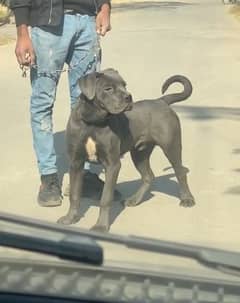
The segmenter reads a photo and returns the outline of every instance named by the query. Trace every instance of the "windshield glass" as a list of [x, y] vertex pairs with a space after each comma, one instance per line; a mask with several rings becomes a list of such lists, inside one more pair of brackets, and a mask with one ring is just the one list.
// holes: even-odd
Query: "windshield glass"
[[[239, 231], [239, 193], [240, 142], [237, 133], [240, 128], [239, 89], [239, 27], [240, 6], [238, 2], [215, 0], [143, 1], [111, 0], [111, 31], [108, 23], [109, 5], [105, 0], [105, 7], [99, 8], [96, 19], [90, 5], [86, 10], [66, 5], [65, 9], [52, 8], [56, 13], [64, 17], [66, 28], [57, 29], [58, 20], [53, 14], [49, 20], [45, 20], [51, 11], [46, 8], [39, 13], [35, 12], [29, 20], [29, 28], [24, 26], [23, 15], [19, 14], [13, 0], [10, 9], [8, 1], [0, 1], [0, 85], [2, 109], [0, 115], [1, 142], [0, 211], [55, 223], [64, 224], [89, 230], [97, 223], [97, 230], [123, 235], [134, 235], [188, 244], [231, 250], [240, 252]], [[104, 264], [115, 264], [121, 262], [120, 266], [145, 264], [155, 271], [160, 266], [166, 270], [173, 267], [207, 271], [194, 260], [143, 252], [101, 242], [104, 248]], [[33, 258], [63, 262], [57, 258], [16, 249], [1, 247], [0, 254], [3, 258], [16, 257], [22, 260]], [[99, 44], [88, 43], [94, 39], [100, 44], [102, 49], [101, 71], [110, 68], [119, 71], [118, 75], [111, 70], [94, 75], [96, 82], [88, 87], [89, 75], [100, 68], [97, 58], [99, 54]], [[72, 173], [72, 208], [69, 215], [69, 169]], [[80, 172], [86, 159], [90, 160], [90, 178], [85, 171], [81, 180]], [[119, 95], [124, 97], [124, 110], [120, 111], [121, 104], [113, 105]], [[82, 199], [78, 204], [79, 185], [83, 183]], [[103, 194], [99, 220], [100, 200], [104, 183], [107, 184]], [[8, 228], [22, 233], [15, 225], [9, 223]], [[59, 237], [55, 232], [45, 232], [51, 238]], [[76, 18], [78, 29], [71, 26], [72, 18]], [[35, 234], [34, 228], [22, 231]], [[85, 30], [91, 39], [80, 34]], [[142, 184], [139, 172], [143, 175], [144, 185], [140, 188]], [[111, 200], [111, 188], [115, 188], [114, 196]], [[66, 39], [59, 41], [66, 31]], [[86, 81], [79, 82], [80, 74]], [[127, 89], [119, 76], [127, 83]], [[139, 105], [138, 100], [147, 100]], [[147, 163], [150, 157], [151, 169]], [[100, 32], [97, 40], [96, 29]], [[101, 115], [101, 120], [93, 120]], [[103, 161], [104, 165], [95, 163]], [[29, 10], [35, 10], [34, 5]]]

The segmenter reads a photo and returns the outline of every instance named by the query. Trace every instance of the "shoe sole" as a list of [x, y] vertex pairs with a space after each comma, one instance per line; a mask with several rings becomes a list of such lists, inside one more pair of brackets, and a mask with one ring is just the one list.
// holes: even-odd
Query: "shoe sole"
[[38, 200], [38, 204], [42, 207], [58, 207], [62, 205], [62, 198], [61, 200], [53, 201], [55, 200], [46, 201], [48, 202]]

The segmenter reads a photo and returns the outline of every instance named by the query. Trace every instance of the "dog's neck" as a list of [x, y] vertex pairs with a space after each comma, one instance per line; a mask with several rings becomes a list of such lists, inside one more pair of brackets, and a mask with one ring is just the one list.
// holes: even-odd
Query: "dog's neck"
[[78, 117], [87, 124], [99, 126], [103, 126], [106, 125], [108, 118], [108, 114], [105, 110], [95, 104], [98, 104], [92, 100], [88, 100], [85, 96], [81, 94], [79, 100], [79, 102], [76, 109], [77, 111]]

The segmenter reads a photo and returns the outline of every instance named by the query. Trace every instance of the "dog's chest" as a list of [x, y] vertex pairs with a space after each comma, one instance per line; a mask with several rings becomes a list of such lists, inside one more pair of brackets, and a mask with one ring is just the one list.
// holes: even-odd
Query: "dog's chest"
[[91, 138], [93, 137], [88, 137], [85, 144], [85, 149], [87, 154], [88, 160], [94, 162], [98, 162], [97, 151], [96, 142]]

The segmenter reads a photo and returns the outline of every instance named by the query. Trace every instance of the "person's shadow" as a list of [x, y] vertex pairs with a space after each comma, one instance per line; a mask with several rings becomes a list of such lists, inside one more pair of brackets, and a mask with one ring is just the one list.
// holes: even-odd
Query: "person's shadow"
[[[115, 190], [113, 207], [111, 208], [110, 217], [110, 224], [112, 224], [125, 208], [123, 203], [125, 199], [132, 195], [138, 189], [141, 184], [141, 179], [136, 180], [124, 182], [117, 184], [116, 190]], [[151, 187], [151, 191], [150, 193], [146, 194], [142, 202], [143, 204], [153, 197], [153, 194], [151, 192], [159, 192], [172, 196], [179, 198], [179, 188], [178, 183], [171, 178], [175, 177], [175, 174], [169, 174], [161, 176], [155, 178]], [[85, 217], [84, 216], [91, 206], [99, 206], [99, 200], [100, 200], [104, 184], [102, 181], [102, 184], [91, 184], [83, 183], [83, 191], [82, 202], [80, 208], [81, 217]], [[66, 152], [65, 131], [55, 133], [54, 137], [55, 143], [55, 148], [57, 156], [57, 164], [60, 182], [62, 183], [65, 174], [67, 174], [69, 170], [69, 166]], [[101, 166], [97, 165], [94, 169], [95, 173], [99, 174], [102, 170]]]

